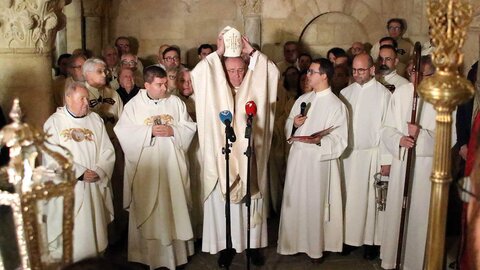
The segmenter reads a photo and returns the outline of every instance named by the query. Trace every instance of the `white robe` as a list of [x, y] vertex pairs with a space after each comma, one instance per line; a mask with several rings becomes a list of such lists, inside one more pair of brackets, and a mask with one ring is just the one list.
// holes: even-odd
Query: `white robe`
[[338, 252], [342, 250], [343, 238], [343, 223], [340, 162], [339, 158], [347, 146], [348, 141], [347, 107], [328, 89], [317, 93], [313, 91], [303, 95], [296, 101], [287, 120], [285, 128], [286, 136], [290, 137], [294, 117], [300, 113], [300, 104], [304, 102], [311, 104], [307, 112], [307, 118], [303, 125], [295, 131], [295, 135], [308, 135], [330, 127], [334, 128], [329, 135], [322, 138], [321, 146], [299, 142], [294, 142], [289, 153], [281, 213], [277, 250], [279, 254], [289, 255], [304, 251], [310, 258], [319, 258], [323, 256], [323, 251], [331, 251]]
[[[111, 192], [109, 183], [112, 173], [115, 160], [114, 149], [108, 137], [103, 121], [96, 113], [92, 112], [82, 118], [75, 118], [68, 113], [65, 107], [60, 107], [53, 115], [48, 118], [44, 125], [45, 132], [52, 135], [48, 141], [65, 147], [72, 152], [76, 179], [88, 169], [93, 170], [100, 176], [100, 180], [94, 183], [89, 183], [82, 181], [77, 182], [75, 188], [75, 201], [74, 212], [75, 216], [73, 236], [74, 262], [92, 256], [97, 256], [106, 249], [108, 243], [107, 234], [107, 226], [113, 219], [113, 209]], [[57, 220], [61, 220], [62, 213], [61, 209], [49, 206], [50, 214], [47, 221], [48, 239], [51, 248], [55, 250], [60, 248], [61, 241], [58, 237], [62, 231], [62, 227], [48, 226], [48, 224], [59, 224]]]
[[[189, 255], [194, 253], [186, 241], [193, 238], [190, 216], [191, 204], [190, 185], [187, 167], [186, 152], [195, 133], [196, 125], [190, 118], [184, 103], [176, 96], [155, 100], [148, 98], [146, 90], [142, 90], [126, 104], [123, 113], [114, 129], [125, 154], [125, 167], [124, 206], [130, 210], [128, 260], [148, 264], [153, 269], [164, 266], [173, 269], [178, 265], [185, 264]], [[172, 127], [175, 135], [171, 137], [152, 137], [152, 125], [158, 120]]]
[[238, 252], [242, 252], [246, 247], [246, 239], [243, 235], [246, 231], [246, 209], [243, 200], [246, 193], [247, 165], [247, 158], [244, 154], [249, 141], [243, 137], [246, 124], [245, 104], [252, 99], [257, 105], [257, 114], [254, 118], [253, 134], [254, 150], [251, 182], [252, 202], [251, 247], [255, 248], [267, 246], [266, 223], [266, 209], [263, 205], [262, 195], [268, 190], [267, 171], [267, 166], [274, 120], [276, 95], [279, 73], [274, 63], [268, 60], [266, 56], [257, 51], [251, 57], [250, 65], [239, 89], [232, 90], [228, 83], [220, 57], [214, 52], [198, 63], [191, 73], [193, 87], [195, 94], [199, 141], [202, 155], [204, 215], [203, 251], [214, 254], [226, 248], [225, 235], [224, 195], [226, 190], [225, 158], [222, 154], [222, 148], [225, 144], [225, 129], [218, 116], [220, 111], [229, 110], [233, 113], [232, 125], [238, 139], [231, 147], [229, 176], [230, 174], [232, 239], [233, 247]]
[[[412, 168], [410, 203], [406, 226], [406, 240], [404, 244], [404, 269], [410, 269], [415, 270], [422, 269], [426, 240], [428, 220], [431, 186], [430, 177], [432, 165], [435, 136], [435, 122], [436, 112], [431, 104], [419, 99], [418, 102], [416, 122], [422, 127], [416, 141], [414, 162]], [[411, 114], [413, 91], [413, 85], [409, 83], [397, 89], [392, 96], [382, 132], [382, 140], [392, 156], [392, 163], [386, 205], [384, 231], [381, 250], [382, 267], [386, 269], [395, 268], [404, 186], [407, 154], [407, 148], [399, 147], [400, 137], [408, 135], [407, 122], [411, 122]]]
[[349, 122], [350, 128], [349, 145], [342, 158], [345, 181], [345, 243], [354, 246], [381, 244], [381, 229], [382, 224], [381, 213], [376, 210], [374, 180], [374, 175], [380, 171], [380, 165], [388, 163], [388, 153], [382, 153], [380, 145], [381, 128], [385, 119], [391, 93], [380, 83], [373, 78], [362, 86], [357, 83], [353, 83], [342, 90], [341, 94], [349, 110]]
[[409, 81], [403, 77], [399, 75], [398, 76], [396, 69], [389, 74], [383, 77], [386, 82], [395, 86], [395, 89], [397, 89], [401, 86], [409, 83]]

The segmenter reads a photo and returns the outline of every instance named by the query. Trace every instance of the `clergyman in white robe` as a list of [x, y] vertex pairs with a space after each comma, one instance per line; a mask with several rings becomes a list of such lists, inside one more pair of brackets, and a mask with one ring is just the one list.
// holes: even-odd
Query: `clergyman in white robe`
[[382, 229], [382, 221], [376, 208], [375, 198], [374, 175], [380, 171], [380, 166], [390, 164], [390, 157], [387, 151], [381, 151], [381, 128], [385, 119], [391, 94], [380, 82], [373, 78], [362, 85], [355, 82], [343, 89], [341, 95], [349, 109], [350, 125], [349, 145], [342, 158], [345, 181], [345, 244], [353, 246], [372, 245], [379, 245], [381, 241]]
[[[404, 249], [403, 269], [417, 270], [423, 268], [424, 255], [426, 243], [431, 186], [430, 177], [432, 165], [435, 137], [436, 113], [432, 105], [419, 98], [417, 110], [416, 122], [421, 128], [415, 143], [415, 155], [411, 170], [412, 174], [410, 181], [410, 204], [407, 212], [406, 235], [404, 243]], [[392, 96], [381, 136], [385, 146], [392, 156], [392, 161], [386, 206], [384, 231], [380, 253], [382, 261], [381, 266], [385, 269], [393, 269], [396, 265], [396, 258], [405, 179], [407, 148], [399, 146], [401, 136], [408, 136], [408, 127], [407, 122], [411, 121], [411, 115], [413, 92], [413, 84], [409, 83], [398, 88]]]
[[257, 108], [257, 113], [253, 120], [253, 140], [254, 150], [252, 166], [251, 192], [252, 196], [251, 213], [251, 248], [259, 248], [267, 246], [267, 228], [266, 217], [268, 209], [264, 207], [263, 197], [267, 190], [267, 164], [270, 148], [274, 120], [277, 85], [279, 77], [279, 72], [274, 63], [268, 60], [266, 56], [260, 52], [256, 51], [250, 56], [250, 64], [241, 84], [238, 88], [231, 89], [218, 53], [212, 53], [199, 63], [191, 73], [195, 96], [199, 141], [202, 155], [204, 215], [202, 251], [215, 254], [226, 248], [225, 202], [224, 197], [226, 190], [225, 158], [222, 154], [222, 148], [225, 144], [225, 128], [218, 116], [220, 111], [229, 110], [233, 113], [232, 125], [237, 137], [236, 141], [231, 149], [230, 160], [231, 219], [232, 247], [239, 253], [246, 249], [247, 210], [243, 199], [246, 193], [247, 167], [247, 158], [244, 154], [248, 144], [248, 140], [244, 138], [246, 122], [245, 104], [249, 101], [255, 101]]
[[[187, 169], [187, 151], [196, 130], [196, 126], [189, 116], [185, 104], [176, 96], [171, 95], [165, 98], [157, 99], [152, 99], [147, 95], [147, 91], [143, 89], [126, 104], [123, 113], [114, 129], [125, 154], [125, 167], [124, 207], [129, 209], [130, 215], [129, 223], [128, 260], [138, 262], [149, 265], [151, 269], [166, 267], [173, 269], [177, 266], [187, 263], [187, 257], [193, 254], [193, 242], [186, 242], [193, 239], [193, 235], [190, 217], [191, 201], [189, 177]], [[173, 127], [174, 136], [168, 137], [152, 137], [152, 126], [159, 123]]]
[[[83, 117], [75, 117], [64, 107], [60, 107], [53, 115], [48, 118], [44, 125], [44, 132], [53, 135], [48, 139], [52, 143], [66, 147], [72, 154], [76, 179], [81, 177], [87, 169], [95, 171], [100, 178], [97, 182], [90, 183], [83, 181], [77, 181], [75, 188], [73, 247], [73, 257], [75, 261], [94, 256], [98, 256], [106, 249], [108, 242], [107, 226], [113, 219], [113, 210], [112, 197], [109, 182], [111, 178], [115, 160], [114, 148], [110, 141], [103, 122], [97, 113], [91, 112]], [[53, 251], [61, 249], [61, 241], [59, 237], [62, 231], [61, 223], [57, 221], [62, 219], [62, 209], [49, 208], [54, 212], [49, 212], [47, 226], [49, 246]]]
[[341, 168], [339, 158], [347, 146], [348, 135], [347, 108], [329, 88], [318, 92], [313, 91], [300, 96], [293, 106], [285, 126], [286, 137], [290, 138], [292, 132], [294, 117], [300, 114], [300, 106], [302, 102], [308, 103], [307, 120], [295, 131], [294, 136], [307, 136], [322, 130], [332, 127], [332, 132], [321, 139], [321, 145], [298, 142], [293, 142], [288, 156], [286, 177], [281, 212], [277, 252], [284, 255], [292, 255], [303, 251], [311, 258], [317, 259], [323, 257], [323, 251], [331, 251], [338, 252], [342, 250], [343, 240], [343, 218], [341, 186]]

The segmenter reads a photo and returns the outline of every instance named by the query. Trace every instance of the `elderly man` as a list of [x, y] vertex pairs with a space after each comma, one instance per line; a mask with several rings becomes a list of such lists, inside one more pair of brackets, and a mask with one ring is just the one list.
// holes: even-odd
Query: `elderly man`
[[356, 41], [356, 42], [353, 43], [350, 49], [350, 52], [353, 57], [354, 57], [359, 54], [365, 53], [365, 45], [361, 42]]
[[111, 139], [114, 137], [113, 128], [120, 116], [123, 108], [123, 105], [119, 95], [106, 84], [106, 63], [97, 58], [91, 58], [86, 61], [83, 66], [82, 69], [86, 82], [85, 84], [89, 92], [89, 105], [91, 110], [98, 113], [104, 120], [107, 131]]
[[348, 148], [342, 158], [345, 181], [345, 245], [343, 254], [347, 254], [352, 250], [351, 246], [359, 246], [366, 245], [364, 257], [369, 260], [378, 257], [378, 246], [381, 242], [382, 227], [382, 221], [376, 208], [374, 184], [374, 174], [380, 172], [384, 175], [388, 175], [390, 160], [388, 155], [380, 143], [380, 133], [382, 125], [385, 119], [391, 94], [385, 87], [374, 78], [375, 68], [372, 57], [367, 54], [359, 54], [354, 58], [352, 71], [354, 83], [343, 89], [340, 93], [349, 109], [350, 123], [351, 127]]
[[[248, 69], [242, 57], [225, 57], [225, 72], [223, 67], [222, 58], [226, 48], [221, 33], [217, 40], [217, 52], [209, 55], [197, 65], [191, 73], [196, 105], [200, 147], [202, 153], [204, 214], [203, 251], [213, 254], [221, 252], [218, 262], [220, 266], [229, 266], [234, 255], [227, 249], [224, 200], [226, 189], [230, 188], [231, 200], [231, 227], [233, 248], [239, 253], [246, 249], [246, 240], [245, 233], [247, 229], [246, 218], [247, 213], [245, 205], [247, 160], [244, 153], [247, 148], [248, 140], [243, 137], [246, 124], [245, 104], [251, 100], [257, 104], [257, 114], [254, 119], [253, 141], [254, 149], [251, 183], [252, 204], [251, 247], [255, 249], [252, 254], [252, 263], [257, 264], [263, 264], [262, 259], [256, 248], [267, 246], [267, 230], [266, 217], [268, 209], [264, 208], [263, 196], [267, 191], [267, 163], [273, 127], [277, 87], [279, 72], [275, 65], [262, 53], [254, 49], [245, 37], [242, 38], [242, 53], [250, 56], [250, 63]], [[230, 156], [230, 172], [225, 172], [225, 160], [221, 152], [225, 144], [224, 137], [225, 127], [218, 118], [219, 111], [230, 110], [233, 114], [232, 126], [238, 137], [232, 148]], [[230, 187], [226, 187], [226, 173], [230, 174]]]
[[399, 61], [396, 50], [393, 46], [389, 45], [381, 45], [379, 53], [377, 60], [378, 66], [379, 81], [383, 84], [392, 92], [396, 89], [405, 84], [409, 83], [409, 81], [403, 77], [397, 74], [397, 66]]
[[120, 68], [122, 69], [127, 68], [131, 69], [134, 73], [134, 80], [135, 84], [139, 86], [143, 86], [144, 85], [143, 74], [143, 68], [139, 68], [139, 65], [140, 61], [139, 61], [137, 56], [133, 54], [130, 53], [126, 53], [121, 56], [120, 63]]
[[[314, 262], [318, 262], [324, 251], [331, 251], [338, 252], [342, 249], [343, 227], [341, 183], [341, 176], [339, 158], [347, 145], [348, 132], [347, 115], [347, 108], [332, 92], [330, 86], [334, 71], [333, 64], [327, 59], [321, 58], [313, 61], [308, 71], [308, 84], [313, 88], [311, 92], [304, 94], [298, 98], [292, 109], [285, 125], [285, 134], [292, 144], [287, 161], [287, 168], [279, 230], [277, 253], [285, 255], [293, 255], [300, 252], [306, 253]], [[308, 104], [309, 109], [302, 113], [301, 103]], [[293, 135], [299, 137], [295, 139], [289, 138]], [[312, 135], [322, 131], [322, 134]]]
[[[113, 220], [113, 208], [109, 181], [111, 177], [115, 161], [115, 153], [102, 120], [99, 115], [93, 112], [89, 112], [88, 91], [82, 83], [72, 82], [65, 88], [65, 106], [60, 108], [51, 116], [47, 120], [44, 125], [45, 132], [52, 135], [49, 139], [50, 142], [60, 145], [66, 148], [72, 153], [73, 157], [75, 176], [78, 180], [75, 187], [75, 202], [74, 206], [75, 220], [73, 235], [74, 243], [73, 242], [74, 261], [93, 256], [99, 256], [106, 248], [108, 243], [107, 238], [107, 224]], [[47, 226], [49, 247], [55, 251], [61, 248], [62, 243], [59, 237], [62, 232], [61, 226]], [[60, 217], [53, 214], [48, 216], [47, 224], [58, 224], [55, 220], [61, 219], [61, 210]]]
[[136, 95], [137, 95], [140, 89], [135, 83], [134, 80], [134, 74], [132, 70], [128, 68], [124, 68], [120, 70], [118, 80], [120, 84], [120, 87], [116, 90], [120, 97], [122, 101], [123, 105], [124, 105], [132, 98]]
[[189, 116], [185, 104], [176, 96], [170, 95], [167, 89], [167, 82], [166, 73], [162, 68], [155, 66], [150, 66], [145, 69], [145, 90], [141, 90], [127, 105], [115, 129], [117, 135], [125, 153], [126, 177], [127, 184], [124, 191], [125, 198], [124, 205], [130, 212], [128, 246], [128, 260], [138, 262], [149, 265], [152, 270], [163, 266], [173, 270], [177, 265], [187, 264], [187, 258], [193, 254], [193, 235], [189, 211], [192, 206], [189, 179], [186, 160], [188, 148], [196, 130], [196, 126]]
[[117, 89], [119, 86], [118, 78], [119, 60], [118, 51], [116, 47], [114, 46], [106, 46], [102, 51], [102, 57], [106, 64], [107, 68], [107, 75], [109, 86], [113, 89]]

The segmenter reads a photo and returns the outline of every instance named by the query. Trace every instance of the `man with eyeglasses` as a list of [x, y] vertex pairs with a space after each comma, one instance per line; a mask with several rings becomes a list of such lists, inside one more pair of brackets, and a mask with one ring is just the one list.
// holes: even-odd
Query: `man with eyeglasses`
[[177, 47], [171, 46], [169, 47], [163, 51], [163, 58], [164, 62], [163, 63], [167, 71], [170, 69], [179, 68], [181, 64], [181, 54], [180, 50]]
[[397, 65], [399, 62], [397, 55], [396, 50], [393, 46], [389, 45], [381, 45], [379, 53], [377, 60], [378, 68], [378, 80], [388, 88], [392, 93], [396, 89], [405, 84], [409, 83], [409, 81], [403, 77], [397, 74]]
[[[386, 210], [384, 214], [384, 229], [381, 248], [382, 269], [394, 269], [396, 265], [396, 258], [400, 225], [400, 219], [403, 200], [403, 193], [405, 178], [407, 149], [415, 147], [414, 161], [411, 168], [413, 172], [410, 180], [410, 202], [408, 206], [408, 215], [405, 230], [403, 269], [422, 269], [424, 260], [427, 232], [431, 186], [430, 177], [432, 166], [435, 137], [435, 122], [436, 112], [432, 105], [421, 98], [418, 98], [416, 124], [410, 123], [414, 87], [412, 83], [400, 86], [392, 95], [385, 122], [381, 132], [381, 139], [392, 158], [386, 205]], [[429, 56], [422, 56], [419, 74], [420, 81], [424, 78], [432, 75], [435, 69]], [[452, 142], [455, 142], [456, 133], [452, 129], [453, 137]]]
[[121, 56], [120, 65], [120, 69], [127, 68], [131, 69], [134, 73], [134, 80], [136, 85], [143, 87], [144, 83], [143, 76], [143, 69], [140, 69], [138, 66], [139, 61], [137, 56], [133, 54], [129, 53], [126, 53]]
[[345, 244], [341, 255], [347, 255], [357, 247], [365, 245], [364, 259], [374, 260], [378, 255], [382, 232], [382, 220], [380, 214], [376, 209], [374, 183], [374, 175], [380, 171], [383, 177], [388, 175], [390, 161], [388, 153], [380, 146], [380, 131], [386, 115], [391, 94], [388, 89], [375, 79], [375, 68], [373, 60], [369, 54], [359, 54], [353, 59], [352, 70], [354, 83], [343, 89], [340, 93], [349, 109], [350, 123], [350, 131], [349, 144], [346, 152], [342, 157], [345, 181]]
[[313, 61], [307, 72], [308, 83], [314, 90], [299, 97], [293, 106], [285, 125], [285, 134], [291, 144], [288, 158], [279, 229], [277, 252], [283, 255], [293, 255], [301, 252], [306, 254], [311, 258], [313, 263], [319, 263], [325, 251], [339, 252], [342, 248], [343, 230], [343, 218], [341, 186], [341, 170], [339, 158], [346, 148], [348, 137], [347, 108], [331, 90], [330, 85], [334, 71], [333, 65], [327, 58], [321, 58]]
[[54, 111], [59, 107], [64, 107], [64, 100], [65, 86], [73, 82], [84, 82], [84, 77], [82, 73], [82, 66], [86, 60], [85, 56], [80, 54], [76, 55], [74, 54], [68, 58], [67, 71], [68, 77], [64, 78], [60, 77], [52, 81]]
[[[268, 191], [267, 167], [273, 128], [279, 71], [275, 65], [262, 53], [254, 49], [246, 37], [242, 37], [240, 46], [236, 48], [251, 59], [248, 68], [242, 57], [224, 57], [225, 49], [223, 33], [219, 33], [217, 41], [217, 51], [199, 62], [191, 74], [196, 106], [199, 142], [202, 155], [204, 216], [202, 251], [213, 254], [220, 253], [218, 263], [220, 267], [229, 267], [235, 254], [226, 248], [225, 204], [224, 199], [226, 189], [230, 188], [231, 208], [231, 233], [233, 248], [239, 254], [247, 248], [245, 233], [247, 229], [247, 210], [245, 204], [247, 173], [247, 158], [244, 154], [249, 142], [244, 136], [246, 121], [245, 105], [249, 101], [255, 101], [258, 111], [254, 118], [252, 171], [251, 178], [252, 209], [251, 216], [251, 256], [253, 264], [260, 265], [264, 263], [258, 248], [267, 247], [267, 224], [266, 219], [268, 211], [264, 198]], [[225, 145], [225, 126], [218, 117], [219, 113], [229, 109], [233, 114], [232, 126], [238, 137], [231, 148], [229, 173], [230, 177], [230, 187], [226, 187], [225, 158], [222, 154], [222, 149]]]
[[[396, 40], [397, 44], [397, 52], [399, 60], [403, 64], [407, 65], [410, 58], [413, 52], [413, 43], [407, 38], [402, 37], [404, 36], [406, 29], [406, 23], [404, 19], [398, 18], [392, 18], [387, 22], [387, 26], [388, 36]], [[377, 42], [373, 47], [371, 51], [371, 55], [375, 58], [378, 56], [380, 44]]]

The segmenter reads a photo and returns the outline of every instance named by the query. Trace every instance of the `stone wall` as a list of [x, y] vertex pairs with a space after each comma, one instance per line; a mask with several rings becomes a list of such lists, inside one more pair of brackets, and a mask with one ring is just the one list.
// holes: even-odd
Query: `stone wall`
[[[116, 36], [123, 35], [136, 38], [139, 44], [138, 55], [149, 62], [156, 61], [156, 52], [160, 44], [176, 44], [181, 48], [184, 61], [191, 65], [196, 62], [195, 48], [202, 43], [215, 43], [216, 34], [226, 25], [231, 25], [244, 32], [244, 16], [248, 15], [245, 6], [255, 7], [258, 14], [261, 18], [261, 49], [276, 61], [282, 60], [282, 44], [288, 40], [298, 40], [303, 30], [302, 40], [314, 55], [324, 55], [329, 48], [337, 46], [347, 49], [353, 41], [374, 42], [386, 34], [385, 24], [388, 19], [394, 17], [406, 18], [408, 25], [406, 36], [413, 41], [427, 41], [428, 24], [426, 18], [426, 0], [316, 0], [226, 0], [222, 1], [210, 0], [184, 0], [180, 1], [154, 0], [120, 0], [113, 1], [109, 10], [109, 41], [113, 42]], [[465, 62], [468, 67], [478, 56], [478, 33], [480, 33], [480, 20], [477, 15], [476, 25], [469, 34], [465, 48]], [[479, 14], [480, 3], [475, 3], [475, 9]]]

